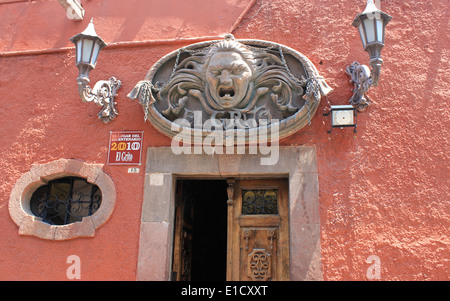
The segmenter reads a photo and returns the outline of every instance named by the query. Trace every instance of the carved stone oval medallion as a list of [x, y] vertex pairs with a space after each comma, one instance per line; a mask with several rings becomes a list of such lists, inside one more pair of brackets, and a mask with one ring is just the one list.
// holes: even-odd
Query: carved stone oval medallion
[[309, 124], [318, 107], [321, 98], [332, 90], [325, 82], [309, 59], [300, 53], [288, 47], [271, 42], [259, 40], [236, 40], [230, 35], [222, 40], [210, 41], [193, 44], [174, 51], [160, 59], [149, 71], [144, 80], [140, 81], [127, 96], [132, 99], [138, 99], [144, 109], [145, 117], [161, 132], [169, 137], [193, 143], [202, 143], [205, 138], [216, 133], [226, 133], [226, 137], [233, 137], [235, 145], [253, 143], [257, 142], [263, 132], [268, 141], [285, 138]]

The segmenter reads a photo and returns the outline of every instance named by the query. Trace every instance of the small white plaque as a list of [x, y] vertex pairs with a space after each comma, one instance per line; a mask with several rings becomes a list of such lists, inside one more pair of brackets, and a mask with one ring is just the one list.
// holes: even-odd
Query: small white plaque
[[153, 186], [162, 186], [164, 183], [164, 174], [160, 173], [154, 173], [150, 174], [150, 185]]
[[137, 167], [131, 167], [129, 168], [128, 169], [128, 173], [139, 173], [140, 171], [141, 170]]

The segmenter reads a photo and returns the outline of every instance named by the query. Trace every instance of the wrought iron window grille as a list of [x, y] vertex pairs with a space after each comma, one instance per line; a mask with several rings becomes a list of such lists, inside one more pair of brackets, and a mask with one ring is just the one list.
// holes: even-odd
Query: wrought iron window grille
[[272, 214], [278, 214], [277, 195], [277, 190], [243, 190], [242, 199], [242, 214], [247, 215]]
[[45, 185], [38, 188], [32, 195], [30, 203], [30, 209], [35, 216], [42, 218], [42, 221], [54, 225], [65, 225], [80, 221], [85, 217], [94, 214], [99, 208], [101, 204], [102, 195], [98, 186], [87, 182], [86, 179], [78, 177], [65, 177], [50, 181]]

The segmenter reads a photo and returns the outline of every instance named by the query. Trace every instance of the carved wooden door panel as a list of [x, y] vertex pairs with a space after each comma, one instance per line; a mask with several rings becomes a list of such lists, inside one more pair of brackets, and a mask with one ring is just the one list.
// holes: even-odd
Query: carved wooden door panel
[[172, 279], [178, 281], [189, 281], [191, 277], [192, 251], [192, 229], [193, 213], [192, 200], [188, 193], [183, 193], [183, 183], [179, 181], [176, 198], [175, 223], [174, 243], [174, 247], [173, 251], [174, 253], [172, 267]]
[[243, 180], [229, 181], [229, 202], [228, 233], [227, 280], [238, 281], [266, 281], [289, 280], [289, 253], [288, 188], [287, 180], [263, 179], [265, 180]]

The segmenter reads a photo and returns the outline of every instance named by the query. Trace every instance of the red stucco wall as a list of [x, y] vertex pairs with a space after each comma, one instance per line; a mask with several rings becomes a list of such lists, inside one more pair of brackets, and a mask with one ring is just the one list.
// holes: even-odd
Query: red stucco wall
[[[128, 174], [127, 167], [105, 165], [104, 170], [115, 182], [117, 193], [116, 207], [109, 221], [96, 232], [95, 237], [53, 242], [19, 234], [8, 212], [9, 195], [16, 181], [36, 163], [44, 163], [61, 158], [76, 159], [91, 163], [106, 163], [110, 130], [143, 130], [145, 146], [170, 146], [170, 140], [144, 121], [142, 108], [126, 96], [157, 60], [173, 50], [200, 40], [218, 37], [231, 31], [237, 39], [248, 38], [273, 41], [293, 48], [309, 57], [334, 91], [327, 97], [331, 104], [347, 104], [353, 87], [343, 69], [354, 61], [368, 65], [368, 55], [361, 47], [357, 30], [350, 25], [355, 15], [365, 8], [365, 0], [245, 1], [130, 1], [110, 0], [106, 1], [82, 1], [87, 14], [82, 22], [70, 21], [57, 1], [37, 1], [0, 4], [0, 128], [2, 132], [0, 156], [0, 280], [66, 280], [67, 256], [78, 255], [81, 259], [83, 280], [134, 280], [136, 276], [141, 208], [143, 195], [144, 164], [139, 174]], [[358, 115], [358, 133], [354, 134], [351, 129], [335, 129], [328, 135], [329, 120], [320, 113], [329, 106], [324, 98], [310, 125], [283, 141], [280, 145], [313, 145], [317, 147], [319, 181], [322, 264], [323, 279], [328, 280], [365, 280], [369, 256], [376, 255], [380, 258], [381, 280], [450, 280], [449, 119], [448, 99], [449, 83], [448, 0], [415, 1], [381, 0], [382, 10], [394, 17], [387, 27], [380, 84], [367, 93], [373, 102], [367, 111]], [[77, 69], [74, 63], [74, 52], [68, 39], [85, 28], [93, 16], [97, 33], [108, 43], [117, 43], [102, 50], [95, 70], [90, 73], [91, 82], [116, 76], [124, 83], [117, 98], [119, 113], [117, 120], [105, 126], [97, 118], [98, 106], [81, 103], [76, 86]], [[121, 43], [142, 41], [142, 45]]]

